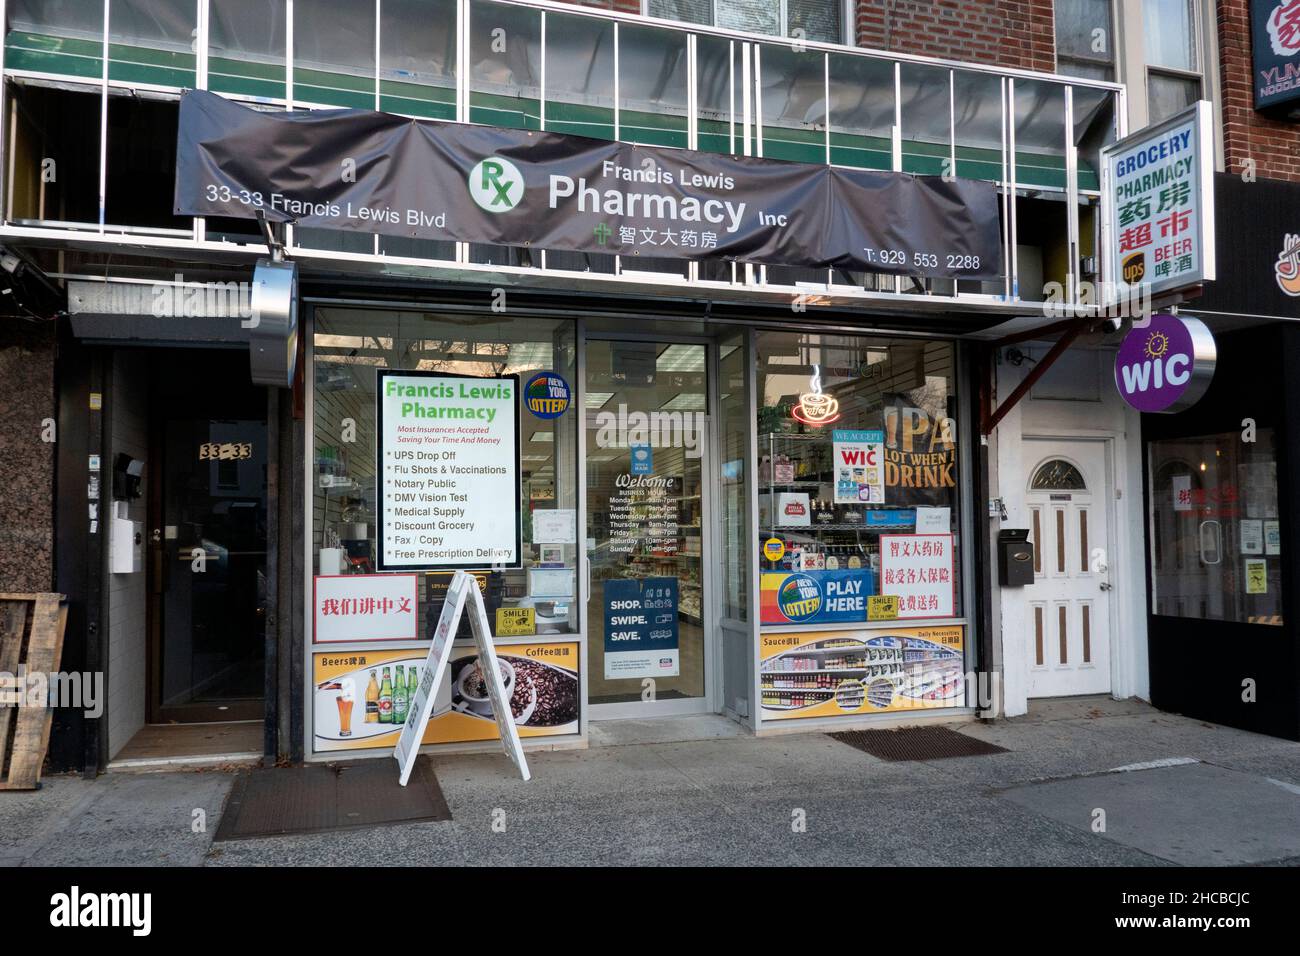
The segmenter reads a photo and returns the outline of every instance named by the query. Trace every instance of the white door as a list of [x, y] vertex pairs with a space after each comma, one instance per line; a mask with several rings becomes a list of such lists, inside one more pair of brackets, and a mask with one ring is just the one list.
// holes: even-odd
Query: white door
[[1027, 498], [1031, 539], [1034, 545], [1034, 584], [1025, 588], [1028, 605], [1029, 698], [1109, 693], [1111, 687], [1109, 654], [1111, 593], [1108, 531], [1114, 496], [1106, 476], [1106, 445], [1100, 441], [1061, 440], [1025, 440], [1023, 447], [1028, 483]]

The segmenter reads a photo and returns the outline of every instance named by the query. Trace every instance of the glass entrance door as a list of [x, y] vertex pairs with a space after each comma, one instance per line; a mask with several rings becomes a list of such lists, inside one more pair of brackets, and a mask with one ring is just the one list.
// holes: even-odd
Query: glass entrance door
[[[175, 362], [159, 362], [151, 388], [153, 438], [146, 473], [150, 500], [148, 529], [150, 610], [149, 721], [153, 723], [259, 720], [264, 712], [267, 603], [268, 436], [265, 391], [248, 382], [247, 359], [237, 351], [213, 350]], [[220, 387], [194, 389], [195, 382], [220, 383]]]
[[263, 710], [266, 576], [266, 520], [265, 423], [245, 420], [177, 419], [166, 422], [163, 473], [163, 525], [156, 542], [161, 628], [158, 666], [157, 706], [162, 721], [204, 721], [260, 718]]
[[589, 697], [594, 718], [700, 712], [708, 710], [705, 635], [708, 495], [704, 478], [707, 472], [708, 353], [706, 344], [588, 340], [585, 379], [586, 479], [590, 581], [587, 612], [589, 643]]

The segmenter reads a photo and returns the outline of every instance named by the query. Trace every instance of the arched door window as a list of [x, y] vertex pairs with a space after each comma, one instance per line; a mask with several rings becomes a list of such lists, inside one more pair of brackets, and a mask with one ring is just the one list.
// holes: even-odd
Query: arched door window
[[1086, 491], [1086, 483], [1078, 467], [1063, 459], [1057, 458], [1048, 460], [1038, 467], [1031, 480], [1030, 491]]

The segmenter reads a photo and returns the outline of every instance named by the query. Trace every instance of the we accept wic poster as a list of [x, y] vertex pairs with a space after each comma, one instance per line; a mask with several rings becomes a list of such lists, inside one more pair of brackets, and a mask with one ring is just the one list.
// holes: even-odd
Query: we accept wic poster
[[884, 462], [884, 430], [847, 430], [835, 429], [833, 434], [834, 482], [834, 503], [839, 504], [879, 504], [885, 501]]

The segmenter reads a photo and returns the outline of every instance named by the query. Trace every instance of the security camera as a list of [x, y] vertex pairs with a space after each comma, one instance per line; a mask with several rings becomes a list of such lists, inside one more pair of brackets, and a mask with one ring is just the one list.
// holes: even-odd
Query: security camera
[[1105, 334], [1112, 334], [1117, 333], [1123, 328], [1123, 319], [1119, 317], [1106, 317], [1101, 322], [1099, 328]]

